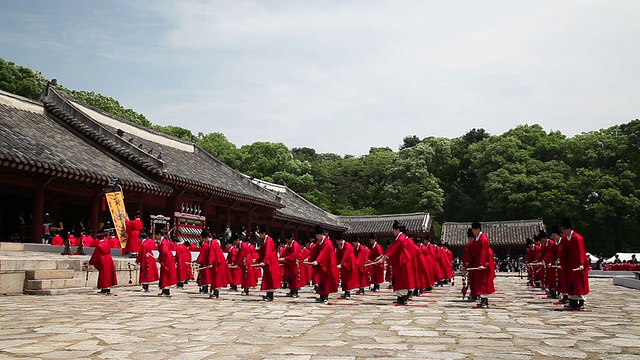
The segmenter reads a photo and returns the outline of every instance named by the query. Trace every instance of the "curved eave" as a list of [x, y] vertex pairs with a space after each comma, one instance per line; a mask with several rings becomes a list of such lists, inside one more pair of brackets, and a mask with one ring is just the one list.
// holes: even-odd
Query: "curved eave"
[[[99, 173], [93, 171], [80, 168], [47, 163], [10, 154], [6, 152], [0, 152], [0, 164], [2, 167], [9, 168], [36, 174], [40, 174], [99, 185], [106, 186], [110, 184], [116, 177]], [[172, 188], [163, 185], [148, 183], [130, 179], [118, 177], [124, 190], [142, 192], [159, 195], [169, 195], [173, 192]]]
[[307, 225], [311, 226], [315, 226], [319, 225], [327, 229], [335, 231], [346, 231], [348, 228], [345, 226], [338, 226], [334, 224], [329, 224], [321, 222], [311, 221], [308, 219], [287, 215], [277, 212], [274, 215], [274, 219], [288, 221], [298, 222]]
[[124, 158], [137, 164], [147, 171], [152, 173], [158, 175], [163, 171], [156, 166], [146, 161], [140, 157], [130, 152], [106, 137], [96, 132], [68, 114], [61, 108], [49, 101], [44, 101], [43, 103], [45, 107], [50, 113], [63, 121], [85, 136], [91, 139], [116, 155]]
[[285, 207], [281, 203], [259, 198], [253, 196], [237, 193], [205, 183], [169, 173], [164, 172], [163, 175], [165, 182], [198, 191], [208, 192], [220, 197], [226, 198], [272, 208], [279, 209]]

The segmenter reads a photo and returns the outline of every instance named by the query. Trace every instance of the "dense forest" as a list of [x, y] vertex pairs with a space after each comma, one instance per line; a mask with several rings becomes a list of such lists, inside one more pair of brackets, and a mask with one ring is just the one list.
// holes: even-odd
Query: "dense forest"
[[[568, 137], [559, 132], [548, 132], [538, 125], [521, 125], [500, 135], [489, 134], [481, 128], [473, 129], [454, 139], [409, 135], [400, 141], [398, 150], [387, 148], [371, 148], [366, 155], [358, 156], [318, 153], [312, 148], [289, 148], [283, 143], [259, 142], [238, 147], [219, 132], [193, 134], [190, 130], [181, 127], [153, 125], [144, 115], [122, 107], [115, 99], [92, 92], [71, 90], [58, 86], [78, 99], [139, 124], [187, 140], [193, 139], [202, 147], [230, 166], [248, 175], [268, 181], [286, 185], [315, 204], [335, 214], [350, 215], [425, 211], [431, 213], [436, 221], [436, 234], [442, 221], [505, 220], [542, 218], [547, 225], [558, 224], [566, 215], [573, 220], [578, 231], [584, 235], [590, 252], [610, 254], [616, 251], [640, 251], [640, 120]], [[41, 73], [0, 59], [0, 89], [36, 99], [48, 81]]]

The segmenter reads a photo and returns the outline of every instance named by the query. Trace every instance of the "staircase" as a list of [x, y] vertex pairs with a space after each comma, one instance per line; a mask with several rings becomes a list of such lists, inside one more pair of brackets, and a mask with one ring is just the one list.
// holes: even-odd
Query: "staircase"
[[42, 269], [40, 270], [27, 270], [25, 273], [25, 284], [24, 293], [31, 295], [57, 295], [73, 293], [85, 293], [93, 291], [92, 287], [85, 286], [85, 279], [78, 278], [74, 278], [74, 269], [68, 269], [61, 270], [57, 269]]

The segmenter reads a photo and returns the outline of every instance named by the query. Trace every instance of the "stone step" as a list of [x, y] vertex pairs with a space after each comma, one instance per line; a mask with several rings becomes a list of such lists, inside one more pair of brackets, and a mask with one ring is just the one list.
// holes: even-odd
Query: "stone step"
[[25, 290], [23, 294], [34, 295], [55, 295], [78, 294], [96, 294], [97, 290], [90, 287], [72, 287], [74, 288], [52, 289], [30, 290]]
[[5, 251], [23, 251], [24, 247], [24, 244], [22, 243], [2, 242], [0, 242], [0, 250]]
[[26, 280], [25, 290], [44, 290], [55, 289], [74, 288], [81, 287], [85, 284], [85, 279], [72, 278], [70, 279], [56, 279], [34, 280]]
[[26, 270], [25, 275], [27, 280], [37, 280], [58, 279], [72, 279], [74, 276], [74, 270]]

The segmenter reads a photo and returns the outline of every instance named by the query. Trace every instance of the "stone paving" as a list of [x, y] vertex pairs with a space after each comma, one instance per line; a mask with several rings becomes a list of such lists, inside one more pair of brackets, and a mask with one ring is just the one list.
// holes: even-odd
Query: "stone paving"
[[262, 302], [258, 290], [246, 298], [223, 289], [220, 300], [208, 299], [199, 294], [195, 285], [189, 283], [186, 290], [172, 290], [173, 298], [157, 298], [156, 292], [142, 293], [135, 287], [120, 287], [113, 290], [118, 296], [105, 297], [93, 293], [56, 296], [0, 296], [0, 358], [59, 359], [86, 358], [107, 359], [332, 359], [401, 358], [458, 359], [469, 358], [524, 359], [547, 358], [608, 359], [640, 359], [640, 291], [613, 286], [611, 279], [591, 279], [592, 292], [584, 312], [555, 312], [552, 301], [525, 287], [523, 279], [499, 276], [496, 280], [497, 293], [491, 299], [492, 309], [471, 309], [471, 303], [461, 300], [460, 285], [438, 288], [432, 293], [416, 299], [404, 307], [393, 306], [394, 295], [387, 288], [378, 294], [359, 296], [353, 300], [333, 300], [332, 305], [316, 305], [308, 288], [297, 301], [284, 297], [285, 289], [277, 293], [273, 303]]

